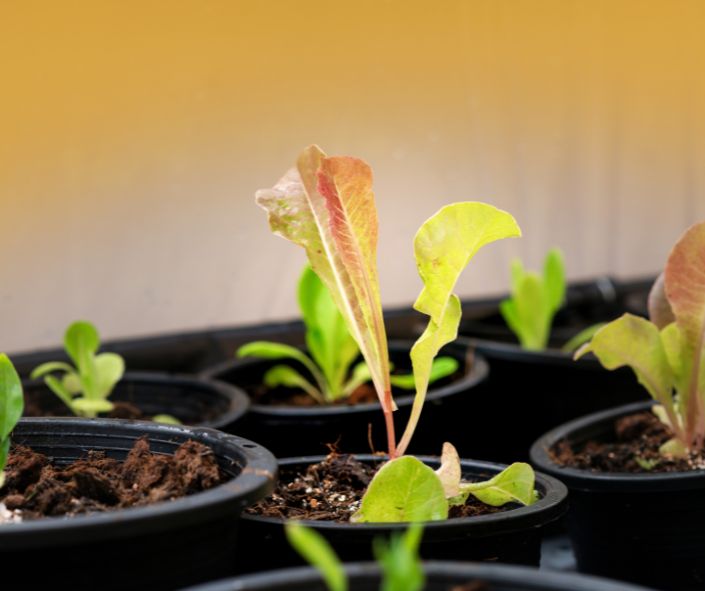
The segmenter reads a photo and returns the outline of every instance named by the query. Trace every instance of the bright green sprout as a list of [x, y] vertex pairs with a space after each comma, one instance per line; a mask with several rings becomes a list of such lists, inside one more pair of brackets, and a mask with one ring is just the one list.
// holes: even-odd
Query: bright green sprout
[[[421, 524], [412, 524], [404, 534], [393, 534], [388, 541], [380, 538], [373, 539], [373, 551], [382, 572], [380, 591], [422, 591], [425, 581], [419, 550], [423, 532]], [[326, 539], [313, 529], [306, 527], [299, 523], [292, 521], [285, 524], [285, 531], [290, 544], [306, 561], [319, 571], [329, 591], [348, 591], [349, 584], [343, 565]]]
[[[34, 379], [43, 377], [46, 384], [77, 417], [94, 418], [100, 413], [113, 411], [114, 405], [109, 398], [116, 384], [122, 379], [125, 369], [124, 359], [116, 353], [97, 353], [100, 346], [100, 339], [97, 330], [90, 322], [78, 321], [71, 324], [65, 332], [64, 347], [75, 367], [63, 362], [47, 362], [35, 368], [30, 375]], [[169, 415], [157, 415], [152, 419], [159, 423], [180, 424], [179, 420]], [[53, 374], [58, 372], [63, 375], [57, 377]]]
[[514, 332], [523, 348], [528, 350], [539, 351], [546, 349], [554, 316], [564, 303], [566, 290], [566, 285], [563, 255], [559, 249], [555, 248], [550, 250], [546, 257], [542, 276], [535, 272], [525, 270], [520, 260], [516, 259], [511, 264], [511, 296], [500, 303], [500, 311], [510, 329]]

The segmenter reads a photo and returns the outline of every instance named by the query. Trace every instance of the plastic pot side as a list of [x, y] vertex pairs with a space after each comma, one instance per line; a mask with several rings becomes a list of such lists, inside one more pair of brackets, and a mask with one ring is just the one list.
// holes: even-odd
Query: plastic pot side
[[[185, 425], [209, 427], [231, 432], [250, 408], [250, 399], [242, 390], [230, 384], [193, 376], [178, 375], [155, 372], [127, 372], [115, 388], [110, 400], [133, 403], [146, 415], [168, 414], [177, 418]], [[24, 393], [36, 396], [43, 406], [60, 416], [63, 412], [67, 417], [71, 413], [42, 380], [23, 380]]]
[[643, 474], [594, 472], [561, 466], [554, 463], [547, 452], [556, 442], [565, 439], [577, 446], [589, 440], [610, 438], [615, 419], [648, 409], [654, 404], [650, 401], [623, 406], [580, 418], [553, 429], [535, 442], [531, 450], [531, 460], [537, 468], [563, 481], [570, 489], [570, 510], [567, 517], [567, 523], [579, 570], [583, 572], [650, 585], [660, 589], [687, 591], [705, 589], [705, 470], [674, 473]]
[[201, 442], [212, 449], [222, 470], [231, 479], [215, 488], [171, 501], [140, 507], [69, 517], [53, 517], [0, 526], [0, 560], [6, 565], [11, 564], [27, 589], [54, 586], [58, 580], [75, 589], [170, 589], [231, 574], [233, 558], [237, 557], [240, 514], [243, 508], [271, 492], [276, 478], [276, 462], [270, 452], [253, 442], [211, 429], [163, 425], [149, 422], [100, 419], [22, 419], [14, 431], [13, 441], [50, 456], [57, 465], [65, 464], [84, 456], [88, 450], [104, 451], [109, 458], [124, 459], [137, 438], [147, 435], [153, 452], [172, 455], [180, 444], [190, 439]]
[[[538, 565], [540, 557], [540, 545], [544, 529], [562, 517], [567, 509], [567, 490], [562, 483], [551, 477], [537, 473], [536, 487], [542, 497], [532, 505], [487, 515], [430, 522], [425, 524], [421, 555], [428, 559], [459, 560], [487, 560], [532, 565]], [[248, 572], [303, 564], [302, 560], [290, 547], [285, 537], [282, 519], [244, 514], [242, 522], [243, 531], [250, 542], [245, 550], [249, 557], [241, 562]], [[371, 560], [372, 538], [402, 531], [409, 527], [406, 523], [375, 524], [371, 523], [359, 524], [304, 520], [301, 522], [315, 529], [329, 540], [344, 561]], [[462, 460], [465, 477], [480, 479], [490, 478], [506, 466], [486, 462]], [[323, 455], [279, 460], [280, 472], [303, 471], [308, 465], [322, 461]], [[383, 457], [369, 455], [356, 455], [357, 459], [366, 462], [381, 462]], [[419, 456], [421, 460], [436, 469], [439, 464], [439, 458]]]
[[[368, 433], [372, 435], [376, 450], [384, 450], [386, 438], [383, 416], [379, 403], [375, 402], [350, 405], [321, 405], [305, 407], [253, 404], [240, 429], [242, 435], [258, 440], [279, 457], [327, 453], [329, 444], [334, 444], [343, 452], [370, 448]], [[444, 441], [455, 441], [467, 435], [468, 425], [457, 420], [459, 413], [463, 413], [469, 399], [474, 399], [477, 386], [487, 378], [490, 368], [480, 355], [469, 355], [465, 345], [453, 343], [442, 350], [441, 355], [452, 355], [466, 371], [461, 377], [430, 385], [423, 412], [410, 447], [410, 453], [439, 454]], [[263, 374], [276, 363], [268, 360], [252, 359], [234, 359], [204, 372], [203, 376], [234, 384], [245, 390], [261, 383]], [[394, 413], [395, 427], [399, 433], [405, 427], [413, 401], [413, 392], [408, 394], [394, 393], [399, 410]], [[409, 363], [408, 354], [412, 343], [390, 342], [390, 357], [398, 368]]]

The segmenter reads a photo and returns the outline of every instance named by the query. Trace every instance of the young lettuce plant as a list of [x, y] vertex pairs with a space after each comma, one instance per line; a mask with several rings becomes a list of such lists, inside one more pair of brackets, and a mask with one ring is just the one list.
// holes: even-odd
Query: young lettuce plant
[[[46, 384], [66, 405], [75, 415], [90, 418], [96, 417], [98, 413], [111, 411], [115, 406], [108, 399], [114, 387], [124, 374], [125, 366], [123, 358], [115, 353], [106, 353], [96, 354], [100, 346], [100, 340], [96, 328], [88, 322], [78, 321], [71, 324], [65, 332], [64, 347], [75, 367], [63, 362], [47, 362], [34, 369], [31, 375], [33, 379], [43, 377]], [[64, 373], [60, 379], [51, 374], [56, 372]]]
[[[369, 368], [364, 361], [353, 365], [360, 354], [360, 349], [348, 330], [343, 317], [326, 287], [309, 265], [303, 269], [298, 288], [298, 302], [306, 330], [305, 337], [310, 357], [298, 348], [284, 344], [266, 341], [255, 341], [242, 346], [235, 354], [239, 357], [255, 357], [278, 360], [289, 359], [297, 361], [303, 365], [313, 379], [313, 383], [290, 365], [277, 365], [268, 370], [263, 377], [264, 384], [270, 388], [282, 386], [302, 389], [320, 404], [332, 403], [350, 396], [358, 387], [371, 379]], [[459, 363], [451, 357], [442, 357], [434, 360], [430, 383], [456, 373]], [[403, 389], [414, 390], [413, 375], [391, 375], [390, 382], [393, 386]]]
[[674, 437], [662, 446], [661, 453], [679, 456], [703, 450], [705, 441], [705, 221], [691, 226], [682, 236], [670, 252], [664, 271], [652, 288], [648, 302], [650, 321], [627, 313], [603, 327], [575, 354], [576, 359], [590, 351], [596, 355], [604, 367], [611, 370], [624, 366], [631, 367], [639, 381], [657, 403], [653, 410], [662, 422], [667, 425]]
[[[425, 577], [421, 563], [419, 551], [423, 530], [419, 524], [413, 524], [402, 534], [394, 534], [388, 541], [377, 537], [373, 541], [373, 552], [382, 572], [382, 579], [380, 591], [422, 591], [425, 581]], [[314, 530], [293, 521], [285, 524], [285, 531], [290, 545], [310, 564], [319, 571], [329, 591], [348, 591], [348, 580], [343, 565], [326, 539]]]
[[511, 267], [511, 296], [500, 303], [500, 311], [508, 326], [515, 333], [523, 349], [541, 351], [547, 347], [553, 318], [564, 302], [566, 290], [565, 272], [562, 252], [556, 248], [549, 251], [545, 259], [542, 276], [532, 271], [526, 271], [519, 259], [513, 259]]
[[[368, 366], [385, 418], [389, 461], [377, 472], [364, 497], [356, 521], [421, 521], [447, 518], [449, 506], [455, 497], [474, 492], [468, 488], [461, 488], [459, 460], [456, 455], [446, 453], [440, 473], [435, 472], [415, 458], [404, 456], [419, 420], [429, 383], [433, 361], [442, 347], [456, 339], [461, 316], [460, 300], [453, 290], [461, 272], [481, 247], [499, 239], [520, 236], [520, 229], [511, 215], [487, 204], [475, 202], [455, 203], [444, 207], [421, 226], [414, 240], [414, 254], [424, 287], [413, 307], [429, 317], [428, 326], [412, 348], [411, 356], [416, 392], [409, 419], [401, 439], [397, 444], [392, 415], [396, 407], [392, 398], [388, 350], [380, 300], [376, 258], [378, 226], [370, 168], [364, 161], [350, 157], [328, 157], [315, 145], [304, 149], [294, 167], [271, 189], [257, 192], [257, 201], [268, 213], [270, 226], [273, 232], [305, 248], [311, 266], [329, 290]], [[503, 489], [514, 490], [504, 479], [513, 481], [519, 471], [517, 488], [523, 489], [530, 479], [531, 493], [510, 495], [512, 499], [533, 503], [533, 472], [528, 465], [515, 464], [493, 480], [499, 480]]]
[[[565, 302], [566, 284], [564, 258], [560, 249], [554, 248], [548, 252], [544, 262], [543, 274], [525, 270], [520, 259], [513, 259], [511, 269], [511, 296], [500, 303], [500, 312], [508, 326], [517, 337], [522, 348], [531, 351], [542, 351], [547, 348], [554, 317]], [[587, 327], [574, 336], [560, 348], [565, 352], [573, 352], [592, 337], [606, 323], [599, 323]]]
[[5, 354], [0, 354], [0, 488], [2, 488], [5, 478], [4, 469], [7, 463], [10, 445], [10, 435], [22, 415], [24, 407], [24, 401], [21, 381], [10, 360]]

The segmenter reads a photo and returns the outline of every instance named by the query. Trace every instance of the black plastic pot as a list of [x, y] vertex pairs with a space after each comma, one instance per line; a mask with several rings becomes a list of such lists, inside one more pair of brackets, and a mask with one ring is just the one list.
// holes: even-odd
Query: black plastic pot
[[[372, 440], [376, 451], [385, 451], [386, 435], [383, 416], [379, 403], [375, 402], [351, 405], [341, 404], [304, 407], [266, 405], [253, 403], [239, 430], [242, 435], [260, 441], [278, 457], [327, 453], [329, 444], [334, 444], [342, 451], [370, 449], [369, 441]], [[467, 427], [456, 426], [455, 415], [465, 407], [465, 399], [473, 396], [475, 388], [488, 376], [487, 363], [480, 356], [468, 357], [466, 347], [454, 344], [443, 349], [440, 355], [448, 355], [457, 359], [463, 372], [461, 376], [448, 378], [431, 385], [420, 421], [410, 448], [413, 453], [439, 454], [444, 441], [463, 435]], [[234, 359], [203, 372], [204, 376], [236, 385], [246, 391], [252, 392], [261, 385], [264, 373], [278, 362], [256, 359]], [[395, 390], [394, 395], [399, 410], [394, 413], [395, 427], [400, 432], [405, 427], [413, 400], [413, 392]], [[412, 343], [391, 342], [390, 347], [390, 359], [397, 368], [410, 370], [409, 351]], [[290, 364], [306, 375], [306, 369], [296, 362]]]
[[222, 470], [233, 479], [212, 489], [169, 502], [157, 503], [153, 505], [65, 518], [48, 518], [0, 526], [0, 560], [4, 566], [6, 581], [11, 576], [26, 589], [53, 588], [88, 589], [171, 589], [232, 574], [232, 562], [238, 558], [240, 514], [243, 508], [268, 494], [273, 488], [277, 468], [275, 459], [267, 450], [250, 441], [211, 429], [161, 425], [149, 422], [94, 419], [22, 419], [14, 431], [13, 441], [50, 456], [56, 464], [66, 464], [85, 455], [88, 450], [102, 451], [110, 458], [124, 459], [137, 438], [148, 435], [152, 452], [172, 455], [178, 446], [189, 439], [198, 441], [213, 449]]
[[[305, 341], [303, 323], [299, 320], [256, 324], [125, 339], [109, 340], [102, 344], [101, 351], [118, 353], [123, 356], [130, 371], [158, 371], [185, 374], [195, 374], [210, 366], [232, 358], [235, 351], [242, 345], [255, 340], [270, 340], [303, 347]], [[389, 338], [408, 338], [416, 333], [408, 327], [416, 327], [423, 316], [409, 307], [384, 310], [385, 324]], [[20, 376], [28, 376], [35, 367], [47, 361], [69, 361], [63, 349], [57, 347], [37, 351], [9, 354]]]
[[[560, 518], [567, 511], [567, 490], [562, 483], [553, 478], [537, 474], [536, 487], [541, 497], [534, 505], [486, 515], [425, 523], [421, 554], [426, 559], [492, 561], [531, 565], [539, 565], [541, 539], [545, 528]], [[246, 550], [246, 558], [240, 562], [245, 572], [300, 565], [304, 562], [291, 548], [286, 540], [283, 525], [286, 520], [243, 514], [242, 531], [249, 541]], [[372, 559], [372, 539], [402, 531], [409, 527], [406, 523], [364, 524], [343, 523], [303, 520], [304, 524], [315, 529], [329, 540], [344, 562]], [[462, 460], [464, 476], [469, 479], [488, 479], [507, 466], [478, 461]], [[281, 475], [304, 472], [309, 465], [322, 461], [324, 456], [281, 459], [279, 465]], [[378, 456], [356, 455], [357, 459], [369, 463], [378, 463], [384, 459]], [[438, 458], [419, 456], [421, 460], [435, 469], [439, 464]]]
[[487, 359], [491, 369], [488, 380], [479, 385], [476, 396], [467, 400], [471, 404], [461, 418], [469, 421], [466, 438], [457, 440], [457, 447], [462, 457], [479, 454], [493, 461], [510, 462], [526, 459], [531, 445], [542, 433], [571, 419], [620, 404], [643, 400], [646, 394], [628, 367], [613, 371], [605, 370], [595, 358], [589, 357], [574, 361], [570, 354], [549, 350], [541, 352], [526, 351], [515, 345], [461, 338], [472, 351]]
[[[465, 564], [450, 562], [431, 561], [423, 563], [426, 577], [425, 591], [447, 591], [472, 582], [483, 582], [482, 591], [649, 591], [641, 587], [580, 575], [541, 571], [524, 567], [488, 564]], [[302, 567], [240, 577], [211, 583], [189, 589], [190, 591], [328, 591], [319, 573], [311, 567]], [[375, 563], [357, 563], [346, 565], [345, 569], [349, 579], [351, 591], [378, 591], [381, 580], [379, 569]]]
[[[249, 397], [239, 389], [223, 382], [190, 376], [174, 375], [152, 372], [127, 372], [111, 394], [111, 401], [128, 402], [133, 404], [148, 417], [160, 414], [170, 414], [186, 425], [210, 427], [232, 432], [250, 407]], [[23, 380], [25, 400], [33, 400], [48, 416], [70, 416], [70, 411], [46, 385], [40, 380]]]
[[624, 406], [584, 417], [556, 428], [537, 440], [531, 450], [531, 461], [541, 470], [561, 479], [569, 488], [571, 502], [567, 522], [580, 571], [649, 585], [657, 588], [682, 591], [705, 589], [705, 469], [690, 472], [644, 474], [595, 472], [560, 466], [553, 462], [546, 451], [563, 438], [577, 447], [589, 440], [608, 440], [614, 438], [614, 420], [650, 408], [651, 402]]

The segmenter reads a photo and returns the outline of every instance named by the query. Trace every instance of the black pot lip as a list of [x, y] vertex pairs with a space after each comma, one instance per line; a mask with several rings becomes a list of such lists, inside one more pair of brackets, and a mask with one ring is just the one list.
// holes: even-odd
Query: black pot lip
[[611, 423], [616, 419], [626, 415], [650, 409], [655, 403], [649, 400], [620, 406], [590, 414], [568, 422], [553, 429], [542, 436], [531, 445], [530, 454], [531, 462], [540, 470], [561, 480], [572, 490], [578, 490], [590, 492], [619, 492], [632, 493], [663, 492], [700, 489], [705, 489], [705, 470], [696, 470], [688, 472], [659, 473], [649, 474], [595, 472], [577, 468], [560, 466], [553, 461], [546, 451], [562, 439], [581, 439], [575, 436], [582, 431], [593, 429], [601, 423]]
[[[226, 411], [218, 415], [212, 420], [203, 422], [193, 426], [223, 429], [241, 419], [251, 409], [251, 402], [249, 396], [241, 389], [234, 385], [219, 380], [187, 374], [178, 374], [156, 371], [126, 371], [119, 383], [127, 384], [131, 383], [148, 385], [157, 384], [171, 384], [200, 389], [208, 389], [215, 392], [219, 396], [228, 401], [228, 407]], [[41, 378], [22, 380], [23, 388], [40, 387], [45, 384]]]
[[[151, 441], [168, 441], [193, 439], [210, 446], [215, 445], [228, 447], [244, 459], [245, 465], [236, 477], [211, 489], [170, 501], [160, 502], [150, 505], [68, 517], [47, 517], [38, 520], [7, 524], [0, 527], [0, 551], [51, 545], [67, 545], [123, 537], [131, 537], [148, 532], [176, 529], [183, 526], [185, 520], [196, 523], [204, 517], [239, 513], [242, 508], [267, 495], [273, 490], [277, 474], [277, 461], [267, 449], [252, 441], [207, 427], [190, 427], [132, 420], [71, 418], [41, 418], [21, 419], [13, 435], [13, 440], [21, 444], [23, 435], [45, 435], [56, 431], [59, 446], [61, 438], [72, 435], [101, 436], [117, 428], [123, 437], [134, 435], [134, 439], [147, 435]], [[104, 444], [100, 449], [108, 449]]]
[[[441, 576], [444, 580], [449, 576], [455, 578], [460, 582], [466, 579], [477, 579], [492, 583], [508, 583], [526, 591], [649, 591], [645, 588], [622, 582], [580, 574], [543, 570], [522, 566], [504, 564], [439, 561], [423, 561], [423, 570], [429, 580]], [[220, 580], [188, 588], [183, 591], [268, 591], [271, 585], [279, 585], [312, 583], [322, 580], [317, 570], [309, 566], [283, 569]], [[347, 563], [344, 568], [351, 581], [361, 578], [369, 578], [379, 575], [379, 565], [371, 562]]]
[[[437, 533], [457, 531], [467, 535], [469, 530], [478, 535], [492, 535], [502, 532], [512, 532], [549, 523], [558, 519], [566, 513], [568, 491], [564, 484], [551, 476], [536, 472], [536, 487], [544, 496], [530, 506], [523, 506], [508, 511], [479, 516], [455, 518], [424, 523], [424, 529], [427, 536]], [[405, 522], [397, 523], [343, 523], [307, 520], [299, 520], [305, 525], [320, 530], [342, 533], [346, 531], [365, 531], [372, 535], [406, 530], [409, 524]], [[461, 466], [465, 469], [496, 473], [507, 467], [507, 465], [491, 462], [462, 459]], [[320, 462], [326, 458], [322, 455], [278, 459], [279, 470], [299, 464], [308, 465]], [[242, 519], [273, 525], [281, 524], [287, 520], [243, 513]], [[384, 456], [368, 454], [354, 454], [356, 459], [363, 461], [384, 461]], [[414, 456], [425, 463], [434, 464], [440, 463], [440, 458], [432, 456]]]
[[[304, 407], [284, 406], [272, 406], [256, 404], [251, 404], [250, 413], [254, 415], [265, 415], [269, 417], [299, 417], [303, 418], [343, 416], [359, 413], [381, 412], [379, 402], [351, 405], [337, 405]], [[490, 371], [489, 365], [482, 355], [470, 351], [471, 364], [470, 371], [455, 382], [439, 388], [430, 387], [426, 397], [427, 402], [444, 398], [464, 391], [477, 385], [486, 379]], [[246, 367], [250, 365], [264, 362], [260, 359], [232, 359], [212, 367], [200, 374], [207, 377], [215, 378], [223, 372], [238, 367]], [[451, 350], [455, 352], [455, 357], [468, 357], [468, 349], [456, 341], [449, 346]], [[398, 407], [405, 407], [413, 405], [414, 395], [398, 396], [394, 399]], [[413, 342], [407, 341], [394, 340], [389, 343], [390, 350], [394, 348], [404, 348], [409, 351]]]
[[526, 363], [573, 367], [577, 370], [595, 370], [606, 371], [597, 359], [591, 356], [581, 358], [577, 360], [573, 360], [573, 353], [564, 352], [558, 349], [548, 349], [541, 351], [532, 351], [524, 349], [518, 344], [507, 343], [463, 336], [459, 336], [458, 341], [464, 343], [468, 348], [491, 359], [498, 358], [509, 361], [514, 361]]

